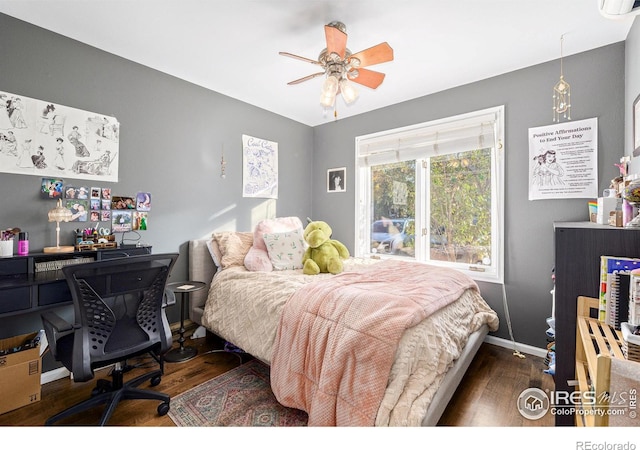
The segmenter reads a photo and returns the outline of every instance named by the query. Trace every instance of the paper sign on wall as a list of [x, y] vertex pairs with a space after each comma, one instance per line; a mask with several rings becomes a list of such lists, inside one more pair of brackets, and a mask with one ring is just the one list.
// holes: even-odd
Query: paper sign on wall
[[69, 177], [73, 178], [106, 181], [118, 181], [118, 162], [120, 125], [115, 118], [85, 111], [57, 104], [0, 91], [0, 172], [59, 178]]
[[529, 129], [529, 200], [583, 198], [593, 198], [598, 197], [598, 188], [597, 177], [598, 173], [597, 158], [598, 137], [597, 130], [597, 118], [583, 120]]
[[243, 197], [278, 198], [278, 143], [254, 137], [243, 135]]

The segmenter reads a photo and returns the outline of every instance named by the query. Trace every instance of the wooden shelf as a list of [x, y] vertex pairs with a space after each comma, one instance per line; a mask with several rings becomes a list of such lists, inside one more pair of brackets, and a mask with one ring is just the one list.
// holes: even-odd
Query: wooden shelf
[[578, 298], [576, 336], [576, 377], [578, 384], [576, 391], [581, 393], [580, 398], [586, 399], [585, 394], [590, 392], [594, 393], [595, 402], [584, 401], [581, 406], [584, 410], [576, 412], [575, 420], [577, 426], [608, 426], [608, 417], [606, 413], [608, 406], [607, 402], [610, 380], [611, 358], [625, 359], [622, 349], [622, 333], [601, 322], [595, 318], [591, 317], [591, 310], [598, 311], [598, 299], [581, 296]]

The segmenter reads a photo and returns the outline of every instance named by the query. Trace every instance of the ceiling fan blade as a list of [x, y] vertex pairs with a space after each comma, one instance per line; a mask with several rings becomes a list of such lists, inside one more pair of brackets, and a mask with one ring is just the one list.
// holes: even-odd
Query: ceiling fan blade
[[348, 79], [356, 83], [363, 85], [372, 89], [376, 89], [383, 81], [386, 74], [366, 69], [358, 69], [358, 76], [353, 79], [349, 73], [348, 75]]
[[315, 60], [300, 56], [291, 53], [285, 52], [279, 52], [280, 55], [289, 57], [303, 61], [318, 65], [320, 65], [320, 62]]
[[298, 84], [305, 81], [321, 76], [325, 74], [325, 72], [320, 72], [318, 73], [312, 74], [304, 77], [287, 83], [287, 85], [293, 85]]
[[360, 62], [360, 67], [364, 67], [382, 63], [392, 61], [394, 57], [392, 49], [386, 41], [382, 43], [352, 55], [351, 58], [357, 58]]
[[346, 45], [347, 39], [347, 34], [343, 32], [337, 28], [329, 25], [325, 25], [325, 32], [327, 48], [327, 54], [333, 53], [337, 53], [341, 59], [345, 58]]

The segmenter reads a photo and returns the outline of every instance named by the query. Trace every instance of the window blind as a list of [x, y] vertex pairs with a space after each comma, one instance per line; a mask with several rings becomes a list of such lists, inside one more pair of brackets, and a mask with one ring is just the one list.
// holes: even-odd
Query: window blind
[[497, 128], [498, 120], [498, 112], [494, 110], [490, 112], [474, 113], [441, 121], [431, 122], [361, 137], [357, 139], [357, 161], [359, 167], [366, 167], [453, 153], [492, 147], [496, 145], [498, 132]]

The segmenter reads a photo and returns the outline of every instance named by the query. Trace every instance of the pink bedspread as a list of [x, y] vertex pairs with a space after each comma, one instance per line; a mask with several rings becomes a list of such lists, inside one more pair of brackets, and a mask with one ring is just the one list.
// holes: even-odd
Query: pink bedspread
[[475, 282], [461, 272], [418, 263], [398, 261], [385, 261], [354, 272], [344, 273], [303, 286], [291, 296], [284, 307], [276, 337], [271, 368], [272, 390], [281, 404], [306, 411], [309, 415], [309, 426], [373, 426], [384, 393], [399, 341], [404, 331], [417, 324], [436, 311], [458, 299], [466, 289], [477, 289]]

